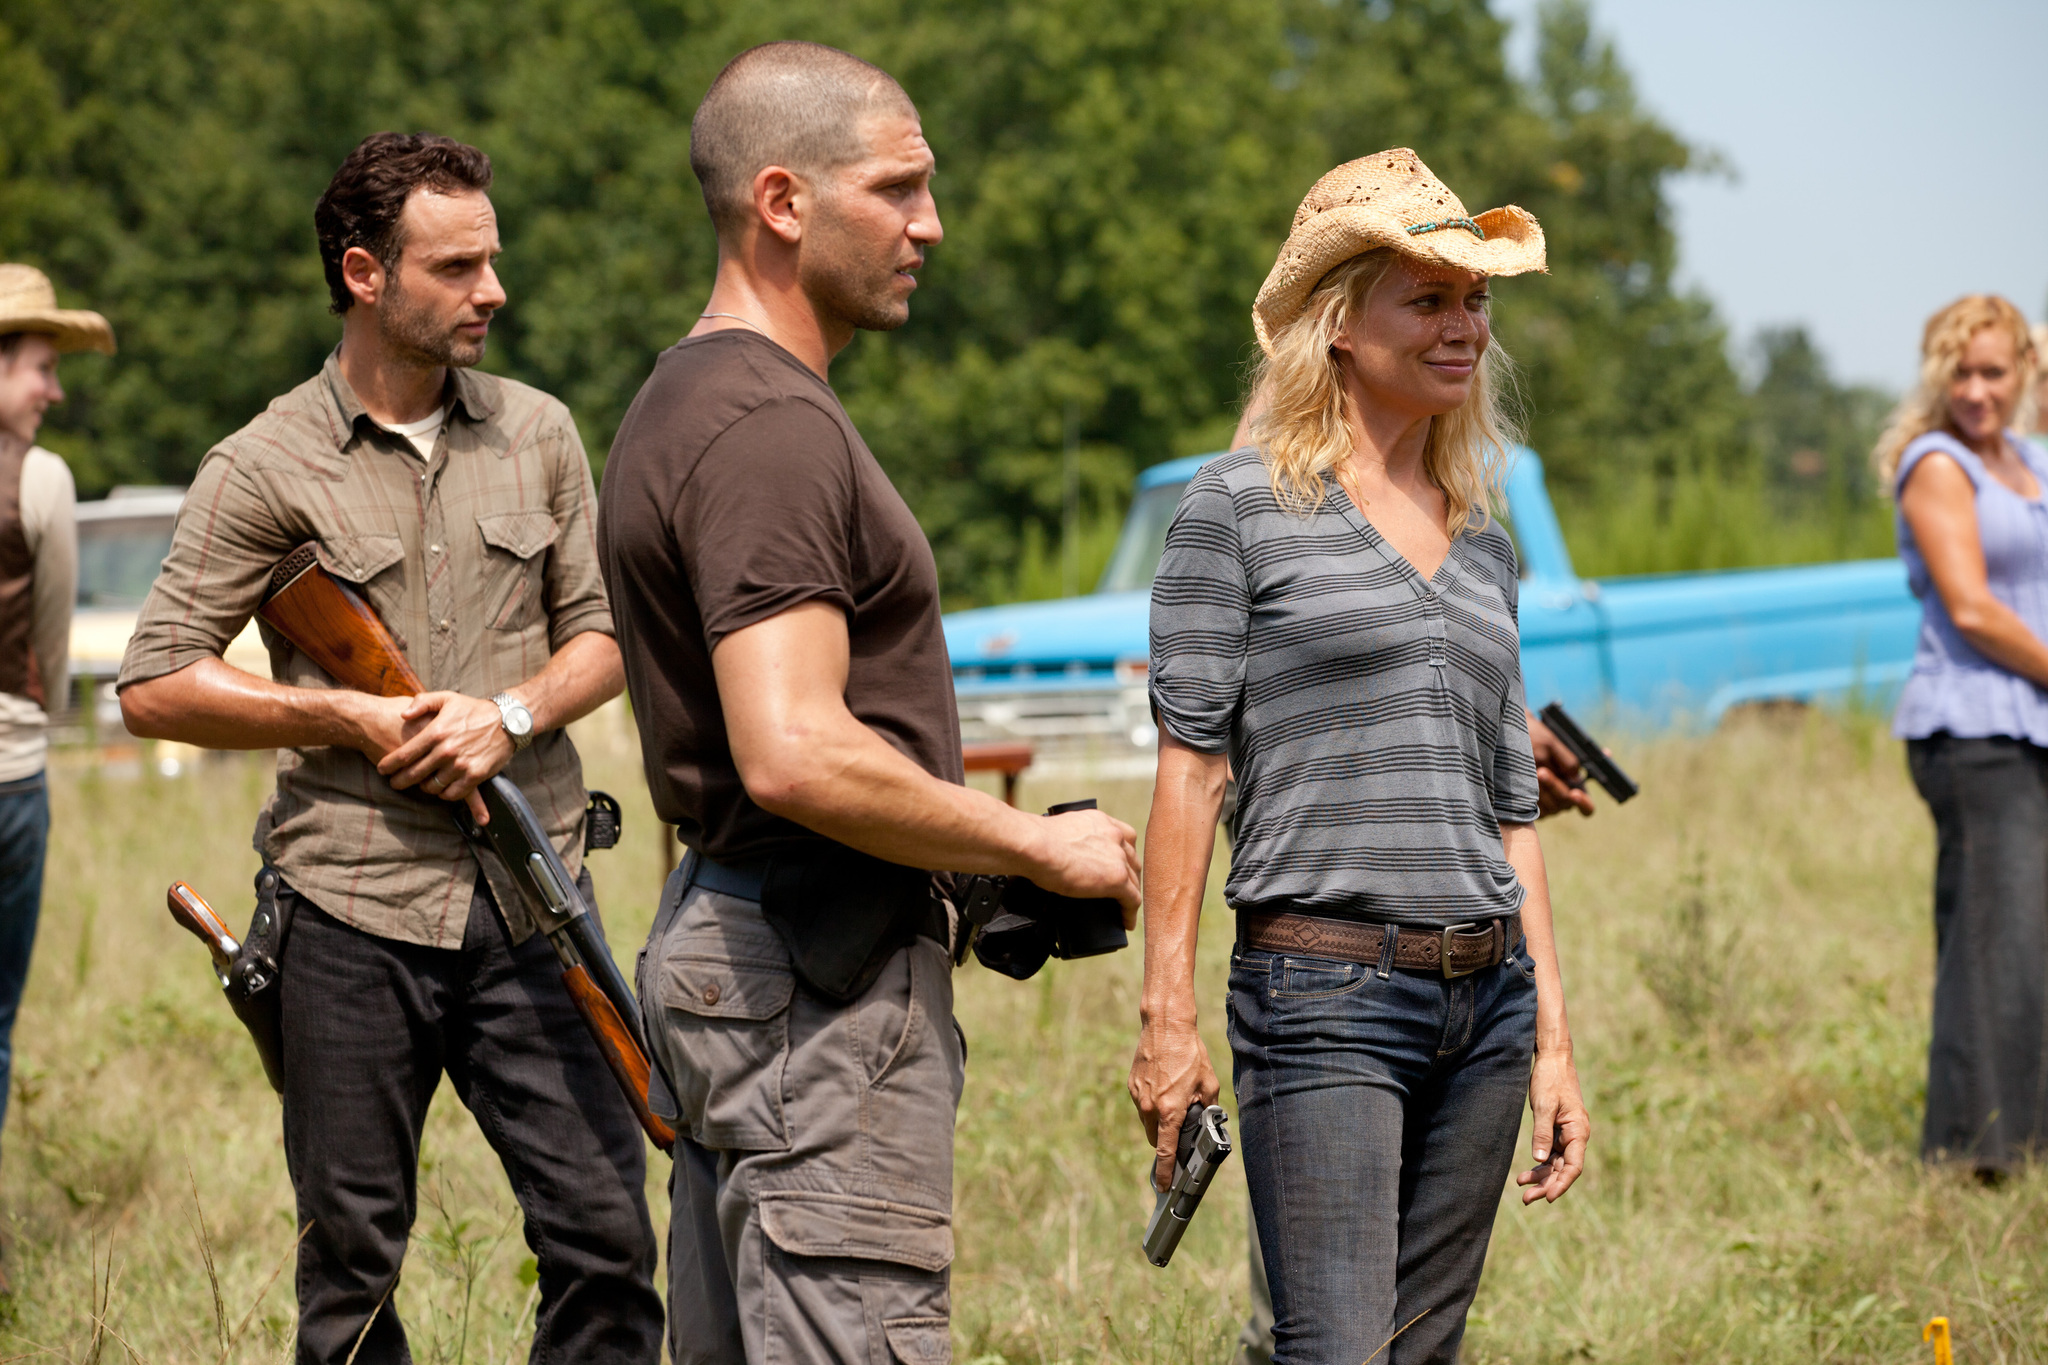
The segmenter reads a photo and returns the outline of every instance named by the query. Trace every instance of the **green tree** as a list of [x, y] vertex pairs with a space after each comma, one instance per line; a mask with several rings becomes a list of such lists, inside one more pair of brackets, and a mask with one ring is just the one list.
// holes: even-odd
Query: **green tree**
[[[1227, 441], [1253, 349], [1248, 309], [1308, 185], [1333, 164], [1389, 146], [1412, 145], [1476, 207], [1519, 201], [1545, 221], [1553, 273], [1503, 287], [1499, 334], [1526, 369], [1533, 430], [1568, 504], [1748, 458], [1744, 402], [1710, 306], [1674, 291], [1666, 179], [1698, 164], [1690, 149], [1639, 109], [1626, 75], [1573, 0], [1543, 10], [1538, 78], [1523, 83], [1504, 64], [1505, 23], [1478, 0], [1020, 0], [1000, 8], [937, 0], [52, 0], [0, 0], [0, 256], [43, 264], [67, 298], [109, 314], [123, 351], [67, 364], [72, 399], [48, 428], [90, 495], [117, 481], [183, 481], [209, 445], [315, 369], [335, 338], [310, 229], [310, 205], [347, 149], [378, 128], [429, 128], [478, 143], [494, 156], [509, 304], [486, 366], [551, 389], [575, 410], [596, 466], [657, 351], [687, 330], [709, 289], [716, 247], [686, 162], [690, 112], [723, 62], [749, 43], [799, 35], [849, 48], [895, 71], [919, 103], [938, 158], [946, 241], [934, 252], [905, 330], [861, 339], [834, 369], [835, 384], [932, 536], [951, 600], [985, 599], [1071, 578], [1075, 559], [1097, 559], [1136, 467]], [[1058, 544], [1068, 530], [1093, 547], [1070, 557]]]

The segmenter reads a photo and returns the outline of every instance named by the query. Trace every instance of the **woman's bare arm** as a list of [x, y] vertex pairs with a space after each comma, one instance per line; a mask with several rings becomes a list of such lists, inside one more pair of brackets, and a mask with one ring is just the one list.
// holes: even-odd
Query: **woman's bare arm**
[[1929, 453], [1910, 471], [1900, 495], [1900, 506], [1942, 602], [1959, 633], [1985, 657], [2041, 686], [2048, 687], [2048, 648], [2014, 612], [1990, 592], [1977, 519], [1974, 486], [1960, 466], [1946, 454]]
[[1568, 1190], [1583, 1170], [1585, 1149], [1590, 1137], [1590, 1120], [1582, 1099], [1573, 1059], [1563, 984], [1556, 951], [1544, 860], [1534, 825], [1503, 824], [1503, 851], [1525, 891], [1520, 913], [1538, 994], [1536, 1050], [1530, 1086], [1535, 1168], [1515, 1176], [1525, 1205], [1541, 1198], [1554, 1201]]
[[1127, 1087], [1156, 1154], [1155, 1183], [1162, 1191], [1171, 1183], [1180, 1123], [1191, 1102], [1213, 1103], [1221, 1087], [1198, 1030], [1194, 974], [1200, 916], [1228, 774], [1226, 755], [1201, 753], [1162, 733], [1154, 797], [1146, 833], [1144, 869], [1144, 982], [1141, 1000], [1141, 1034]]

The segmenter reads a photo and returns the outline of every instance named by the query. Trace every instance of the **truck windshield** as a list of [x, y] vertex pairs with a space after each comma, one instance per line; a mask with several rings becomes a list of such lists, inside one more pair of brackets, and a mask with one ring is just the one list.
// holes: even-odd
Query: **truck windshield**
[[1155, 579], [1166, 533], [1186, 484], [1181, 481], [1146, 488], [1137, 494], [1111, 558], [1096, 589], [1096, 593], [1115, 593], [1148, 589]]
[[78, 605], [82, 607], [138, 608], [146, 597], [169, 550], [174, 526], [173, 515], [141, 515], [129, 517], [81, 518], [77, 526], [79, 556], [78, 573]]

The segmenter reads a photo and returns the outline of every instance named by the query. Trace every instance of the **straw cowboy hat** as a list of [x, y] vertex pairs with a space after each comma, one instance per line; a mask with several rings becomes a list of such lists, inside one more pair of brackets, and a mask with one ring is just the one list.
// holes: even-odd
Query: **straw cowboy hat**
[[50, 335], [58, 352], [90, 350], [110, 355], [115, 352], [114, 336], [108, 322], [95, 311], [58, 309], [54, 288], [43, 272], [24, 264], [0, 264], [0, 335], [23, 332]]
[[1298, 207], [1290, 234], [1254, 304], [1254, 325], [1261, 347], [1270, 354], [1272, 336], [1300, 316], [1316, 285], [1337, 265], [1376, 248], [1389, 247], [1416, 258], [1499, 277], [1546, 269], [1544, 236], [1535, 217], [1513, 204], [1470, 217], [1457, 197], [1433, 175], [1412, 150], [1400, 147], [1343, 164], [1321, 178]]

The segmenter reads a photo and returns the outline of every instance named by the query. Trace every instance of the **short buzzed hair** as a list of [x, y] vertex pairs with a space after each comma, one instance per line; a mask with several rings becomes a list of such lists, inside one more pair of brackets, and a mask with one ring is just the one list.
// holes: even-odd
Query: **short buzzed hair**
[[691, 166], [701, 184], [709, 213], [720, 235], [741, 228], [751, 207], [753, 178], [765, 167], [779, 165], [804, 175], [818, 175], [856, 162], [868, 153], [859, 126], [862, 119], [875, 112], [916, 112], [905, 91], [886, 71], [841, 50], [807, 41], [779, 41], [753, 47], [735, 57], [713, 82], [694, 116], [691, 131]]

